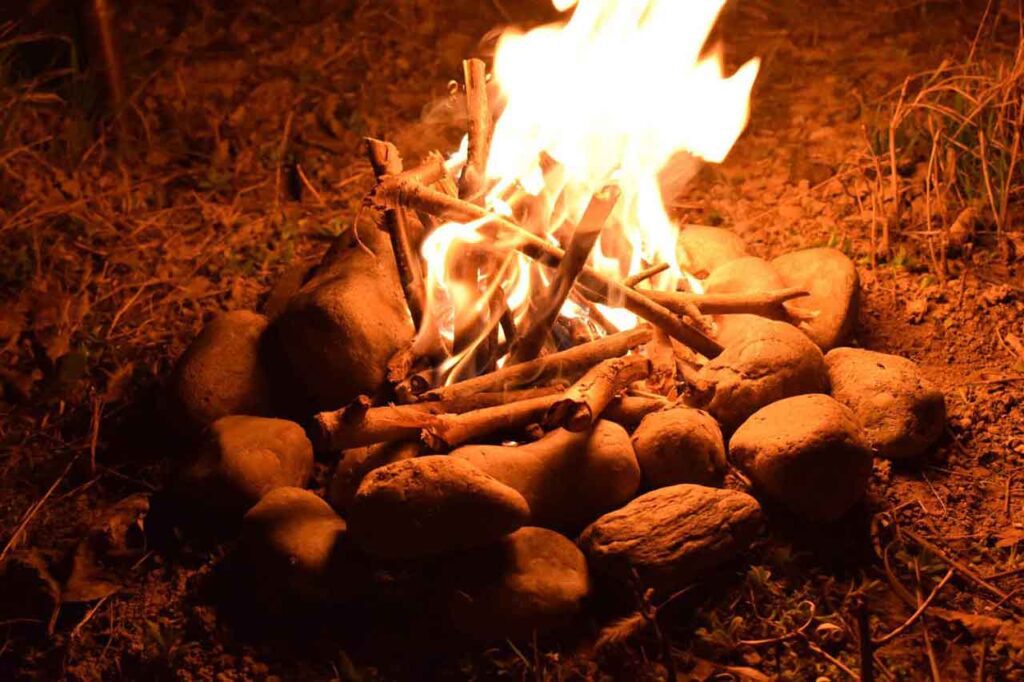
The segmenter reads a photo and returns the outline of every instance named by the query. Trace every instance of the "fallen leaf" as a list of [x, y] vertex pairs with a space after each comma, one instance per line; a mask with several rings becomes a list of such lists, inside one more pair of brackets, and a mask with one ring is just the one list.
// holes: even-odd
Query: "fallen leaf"
[[123, 587], [127, 572], [135, 561], [144, 554], [146, 548], [144, 522], [149, 510], [149, 494], [136, 494], [122, 500], [112, 506], [99, 523], [95, 524], [77, 546], [72, 561], [71, 572], [63, 587], [63, 600], [67, 602], [91, 601], [106, 597]]

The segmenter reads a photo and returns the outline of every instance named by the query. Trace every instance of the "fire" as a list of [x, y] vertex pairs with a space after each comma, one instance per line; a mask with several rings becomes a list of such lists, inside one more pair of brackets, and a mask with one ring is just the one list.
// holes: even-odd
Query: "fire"
[[[718, 48], [702, 56], [709, 35], [725, 0], [551, 0], [560, 12], [575, 8], [568, 21], [523, 32], [508, 29], [498, 41], [492, 74], [500, 96], [486, 170], [484, 205], [493, 212], [513, 217], [524, 227], [556, 244], [577, 224], [595, 193], [613, 183], [621, 193], [590, 257], [590, 267], [619, 279], [658, 262], [670, 266], [652, 282], [659, 288], [676, 288], [687, 276], [676, 254], [678, 230], [666, 212], [661, 189], [666, 175], [689, 177], [699, 161], [722, 162], [748, 121], [750, 92], [760, 64], [753, 59], [726, 78]], [[451, 263], [480, 237], [474, 224], [450, 224], [434, 231], [423, 245], [433, 320], [450, 339], [452, 331], [451, 307], [481, 293], [465, 289], [451, 277]], [[519, 255], [503, 271], [505, 297], [518, 322], [528, 315], [530, 301], [551, 273]], [[637, 318], [621, 308], [599, 308], [620, 330], [634, 327]], [[448, 168], [456, 174], [467, 159], [467, 139], [448, 160]], [[567, 300], [562, 314], [572, 317], [585, 316], [585, 312]]]

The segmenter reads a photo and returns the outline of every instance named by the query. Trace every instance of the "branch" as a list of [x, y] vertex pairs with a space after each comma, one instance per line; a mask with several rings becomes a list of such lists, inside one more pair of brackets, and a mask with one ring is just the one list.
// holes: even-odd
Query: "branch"
[[593, 367], [571, 387], [567, 390], [564, 396], [552, 404], [546, 413], [544, 423], [549, 429], [562, 427], [576, 432], [591, 428], [612, 399], [632, 383], [647, 377], [651, 370], [651, 362], [643, 355], [629, 355], [606, 360]]

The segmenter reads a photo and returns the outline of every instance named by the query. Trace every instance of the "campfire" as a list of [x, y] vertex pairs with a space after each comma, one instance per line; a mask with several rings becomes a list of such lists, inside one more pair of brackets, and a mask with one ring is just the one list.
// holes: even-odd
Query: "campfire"
[[[943, 430], [944, 398], [908, 360], [848, 347], [857, 313], [859, 278], [851, 260], [835, 249], [808, 249], [765, 261], [728, 229], [673, 223], [664, 203], [705, 162], [722, 162], [747, 123], [756, 59], [725, 76], [720, 52], [705, 45], [723, 2], [560, 0], [556, 8], [573, 13], [560, 24], [506, 33], [498, 41], [491, 74], [479, 58], [464, 62], [464, 83], [453, 94], [469, 126], [461, 147], [446, 156], [436, 151], [407, 169], [395, 144], [368, 138], [365, 148], [376, 179], [365, 200], [380, 225], [354, 228], [287, 292], [271, 319], [243, 311], [212, 321], [180, 361], [171, 383], [170, 404], [181, 426], [206, 442], [182, 477], [181, 494], [217, 506], [242, 527], [242, 552], [253, 577], [283, 592], [323, 601], [380, 597], [379, 573], [407, 569], [437, 578], [427, 564], [460, 556], [471, 570], [441, 571], [449, 615], [463, 632], [484, 638], [526, 635], [567, 622], [603, 585], [670, 595], [738, 556], [758, 537], [766, 510], [816, 524], [832, 522], [856, 509], [866, 491], [874, 457], [913, 458], [930, 448]], [[323, 497], [308, 489], [315, 453], [338, 464]]]

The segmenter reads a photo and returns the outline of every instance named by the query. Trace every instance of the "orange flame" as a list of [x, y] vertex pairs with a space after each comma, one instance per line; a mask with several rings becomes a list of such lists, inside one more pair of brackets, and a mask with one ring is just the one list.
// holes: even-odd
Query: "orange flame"
[[[749, 114], [749, 96], [760, 63], [750, 60], [729, 77], [725, 77], [719, 49], [700, 56], [725, 0], [551, 0], [560, 12], [576, 7], [568, 21], [523, 32], [509, 29], [498, 41], [493, 74], [501, 95], [502, 110], [496, 121], [486, 171], [488, 209], [515, 217], [526, 227], [558, 243], [555, 235], [580, 219], [592, 196], [609, 183], [617, 184], [622, 194], [591, 256], [591, 267], [620, 278], [653, 263], [667, 263], [670, 268], [654, 281], [659, 288], [675, 288], [685, 275], [676, 255], [677, 230], [664, 207], [660, 178], [665, 169], [683, 164], [689, 177], [696, 169], [698, 160], [721, 163], [746, 125]], [[459, 295], [448, 280], [446, 263], [464, 243], [477, 239], [475, 225], [447, 225], [433, 232], [424, 244], [433, 306]], [[532, 293], [529, 269], [538, 267], [522, 257], [502, 284], [511, 309], [521, 316]], [[602, 307], [602, 312], [622, 330], [636, 325], [636, 319], [625, 310]], [[466, 139], [447, 163], [454, 172], [466, 161]], [[451, 335], [450, 321], [440, 321], [443, 332]], [[566, 315], [584, 314], [567, 303]]]

